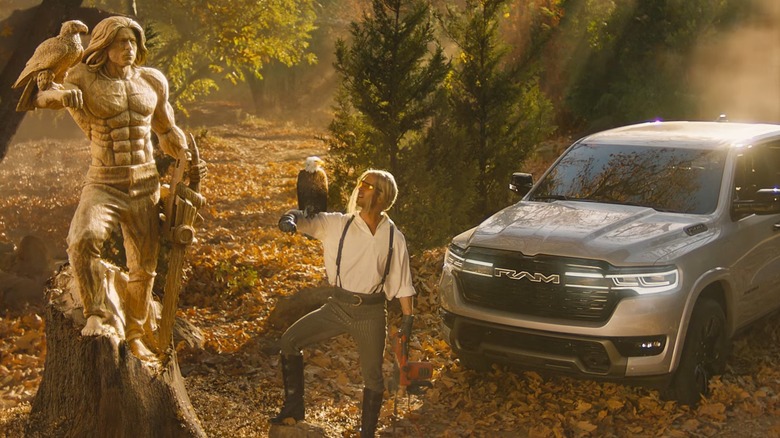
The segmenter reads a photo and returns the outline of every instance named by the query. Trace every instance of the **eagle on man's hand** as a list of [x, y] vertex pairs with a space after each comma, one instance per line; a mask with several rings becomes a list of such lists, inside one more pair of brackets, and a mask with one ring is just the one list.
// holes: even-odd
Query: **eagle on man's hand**
[[321, 166], [323, 160], [315, 156], [306, 158], [305, 167], [298, 174], [296, 187], [298, 204], [298, 209], [301, 210], [306, 218], [312, 217], [318, 213], [327, 211], [328, 180], [325, 171]]
[[63, 23], [59, 35], [45, 40], [39, 45], [12, 87], [16, 88], [25, 87], [17, 106], [17, 111], [27, 111], [35, 108], [32, 102], [36, 89], [43, 91], [50, 89], [62, 89], [62, 84], [68, 70], [80, 61], [84, 50], [79, 35], [88, 33], [89, 29], [84, 23], [78, 20], [71, 20]]

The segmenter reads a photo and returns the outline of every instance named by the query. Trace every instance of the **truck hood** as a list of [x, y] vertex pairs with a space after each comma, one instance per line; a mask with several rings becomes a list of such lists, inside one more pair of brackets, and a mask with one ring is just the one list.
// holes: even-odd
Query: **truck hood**
[[650, 208], [610, 204], [569, 201], [543, 202], [532, 202], [522, 201], [497, 213], [478, 226], [470, 237], [468, 245], [504, 250], [517, 251], [529, 256], [540, 254], [603, 260], [616, 265], [668, 263], [686, 247], [713, 234], [703, 222], [703, 216], [658, 212]]

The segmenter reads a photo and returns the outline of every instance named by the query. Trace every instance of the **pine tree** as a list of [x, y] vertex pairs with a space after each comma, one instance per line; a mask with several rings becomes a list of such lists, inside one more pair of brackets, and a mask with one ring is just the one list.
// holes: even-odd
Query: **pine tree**
[[523, 77], [504, 60], [510, 48], [501, 39], [499, 18], [506, 10], [507, 0], [468, 0], [463, 11], [448, 7], [445, 26], [449, 35], [460, 50], [449, 82], [451, 110], [454, 124], [462, 128], [461, 144], [470, 151], [469, 156], [477, 170], [476, 191], [478, 195], [471, 216], [474, 221], [478, 221], [509, 203], [507, 186], [511, 173], [517, 170], [536, 144], [552, 131], [552, 106], [540, 91], [536, 77]]
[[428, 3], [421, 0], [373, 0], [370, 13], [365, 13], [361, 22], [353, 22], [350, 27], [351, 42], [337, 41], [335, 68], [342, 77], [342, 88], [348, 100], [340, 105], [341, 121], [337, 118], [330, 126], [331, 133], [338, 137], [344, 134], [337, 131], [346, 128], [344, 122], [353, 117], [346, 106], [346, 102], [362, 121], [352, 127], [365, 132], [359, 133], [352, 129], [354, 135], [366, 141], [353, 145], [365, 152], [351, 152], [356, 159], [369, 158], [369, 162], [346, 163], [353, 168], [380, 167], [388, 170], [401, 180], [405, 180], [403, 173], [403, 149], [408, 146], [407, 136], [421, 130], [431, 117], [434, 105], [434, 96], [449, 68], [442, 49], [435, 37], [433, 21]]

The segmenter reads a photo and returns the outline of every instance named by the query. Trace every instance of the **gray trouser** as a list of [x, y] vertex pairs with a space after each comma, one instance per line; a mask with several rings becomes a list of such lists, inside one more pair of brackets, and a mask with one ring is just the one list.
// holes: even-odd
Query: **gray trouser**
[[385, 349], [387, 316], [384, 302], [375, 304], [355, 306], [331, 298], [322, 307], [304, 316], [290, 326], [282, 336], [280, 342], [281, 353], [287, 355], [301, 355], [301, 349], [312, 344], [344, 334], [349, 334], [355, 341], [357, 345], [364, 386], [374, 391], [384, 392], [384, 385], [382, 371], [382, 363]]

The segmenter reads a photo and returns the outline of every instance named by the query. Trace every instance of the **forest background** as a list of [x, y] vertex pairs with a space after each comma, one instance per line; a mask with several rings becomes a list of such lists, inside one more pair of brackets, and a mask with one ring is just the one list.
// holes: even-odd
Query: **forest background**
[[[56, 33], [62, 20], [80, 18], [92, 26], [109, 11], [135, 15], [147, 30], [150, 56], [146, 63], [167, 74], [179, 125], [199, 135], [216, 184], [226, 172], [245, 179], [206, 189], [228, 209], [220, 213], [213, 202], [206, 222], [212, 226], [193, 260], [184, 311], [206, 331], [208, 353], [182, 352], [182, 362], [194, 369], [224, 366], [219, 354], [232, 351], [216, 318], [231, 320], [230, 338], [245, 339], [269, 328], [256, 326], [231, 305], [270, 313], [277, 294], [288, 294], [301, 278], [312, 285], [320, 275], [316, 248], [311, 243], [274, 235], [271, 231], [245, 231], [258, 217], [272, 225], [275, 212], [246, 202], [260, 195], [281, 211], [292, 202], [278, 193], [291, 193], [290, 178], [300, 163], [241, 168], [233, 159], [252, 164], [258, 157], [284, 161], [305, 152], [323, 154], [331, 179], [331, 209], [340, 209], [357, 174], [367, 167], [389, 168], [397, 177], [403, 195], [390, 214], [408, 236], [424, 310], [435, 311], [435, 277], [442, 246], [453, 236], [515, 200], [506, 188], [512, 171], [529, 171], [537, 177], [570, 141], [600, 129], [649, 120], [714, 120], [724, 112], [731, 121], [779, 122], [780, 111], [780, 4], [771, 0], [541, 0], [432, 1], [284, 0], [253, 1], [245, 0], [1, 0], [0, 15], [0, 157], [39, 155], [39, 173], [54, 139], [84, 139], [66, 114], [39, 110], [23, 118], [14, 113], [15, 100], [10, 85], [39, 41]], [[642, 407], [656, 406], [644, 426], [670, 416], [660, 427], [711, 435], [736, 400], [749, 401], [751, 412], [776, 412], [776, 395], [766, 404], [767, 390], [762, 388], [746, 396], [742, 389], [719, 395], [714, 406], [698, 417], [704, 429], [688, 424], [697, 414], [640, 397], [615, 409], [642, 413]], [[3, 187], [3, 196], [17, 205], [3, 206], [2, 240], [18, 240], [13, 224], [24, 223], [24, 213], [37, 206], [24, 194], [38, 177], [31, 171], [18, 173], [12, 192]], [[452, 370], [435, 335], [433, 315], [420, 333], [422, 349], [438, 360], [441, 397], [454, 387], [463, 386], [463, 375]], [[9, 350], [34, 355], [46, 346], [33, 335], [41, 332], [39, 319], [14, 315], [1, 321], [3, 333], [24, 331]], [[77, 189], [79, 174], [65, 168], [78, 155], [62, 156], [42, 180], [56, 179], [59, 189]], [[594, 420], [556, 428], [554, 414], [525, 429], [601, 433]], [[19, 371], [20, 358], [4, 354], [18, 368], [2, 379], [6, 388], [34, 387], [36, 371]], [[52, 216], [66, 222], [75, 198], [61, 199], [34, 187], [40, 196], [54, 201]], [[448, 401], [457, 407], [471, 406], [473, 418], [480, 418], [476, 391]], [[187, 382], [199, 414], [208, 397], [198, 390], [198, 372]], [[515, 386], [530, 385], [533, 392], [559, 393], [533, 376]], [[294, 125], [308, 140], [291, 145], [288, 132], [269, 126]], [[279, 140], [269, 151], [249, 145], [250, 138]], [[763, 326], [760, 337], [778, 339], [777, 325]], [[614, 400], [614, 387], [599, 387], [605, 401]], [[308, 248], [294, 262], [289, 254], [295, 246]], [[485, 385], [496, 385], [508, 377], [498, 372]], [[581, 398], [569, 412], [585, 416]], [[33, 26], [42, 28], [43, 38], [31, 38]], [[254, 245], [240, 245], [243, 231]], [[227, 215], [239, 216], [241, 222], [227, 222]], [[231, 201], [234, 191], [240, 191], [241, 201]], [[637, 419], [627, 414], [625, 421], [637, 425]]]
[[[357, 171], [371, 166], [390, 170], [408, 194], [395, 207], [394, 216], [420, 250], [439, 245], [513, 201], [506, 187], [511, 173], [534, 165], [524, 162], [533, 155], [551, 160], [569, 140], [605, 128], [651, 120], [714, 120], [724, 113], [732, 121], [780, 121], [780, 5], [770, 0], [620, 0], [466, 0], [458, 2], [407, 0], [362, 1], [354, 0], [179, 0], [168, 2], [145, 0], [4, 0], [0, 18], [6, 17], [0, 35], [0, 65], [12, 66], [7, 60], [27, 42], [24, 23], [33, 15], [28, 8], [38, 4], [37, 26], [52, 28], [52, 35], [66, 17], [97, 21], [101, 11], [132, 13], [146, 26], [151, 54], [147, 63], [163, 71], [171, 83], [171, 98], [184, 125], [196, 107], [211, 99], [230, 101], [236, 108], [261, 117], [296, 119], [328, 129], [328, 166], [331, 177], [331, 206], [339, 210]], [[0, 94], [3, 115], [13, 118], [13, 95], [5, 85]], [[4, 153], [12, 136], [0, 132], [0, 151]], [[15, 77], [4, 70], [0, 82]]]

